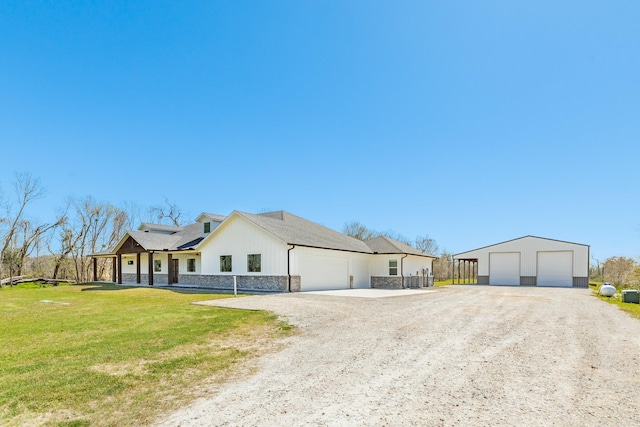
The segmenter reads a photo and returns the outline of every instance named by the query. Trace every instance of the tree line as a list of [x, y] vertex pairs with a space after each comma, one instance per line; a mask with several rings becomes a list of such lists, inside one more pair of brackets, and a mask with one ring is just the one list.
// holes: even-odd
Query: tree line
[[[128, 203], [118, 206], [108, 202], [99, 201], [90, 196], [79, 198], [70, 197], [56, 210], [53, 219], [49, 222], [35, 221], [32, 210], [34, 202], [46, 196], [46, 190], [40, 179], [28, 173], [17, 173], [12, 183], [13, 192], [0, 192], [0, 279], [16, 276], [25, 276], [75, 280], [80, 283], [92, 280], [93, 274], [90, 255], [111, 249], [126, 231], [135, 228], [143, 221], [160, 224], [183, 225], [184, 215], [179, 207], [165, 198], [163, 203], [143, 208], [133, 203]], [[428, 235], [423, 235], [410, 239], [391, 230], [379, 231], [371, 229], [359, 222], [354, 221], [344, 224], [342, 232], [350, 236], [363, 240], [378, 236], [386, 236], [411, 246], [435, 257], [432, 273], [437, 281], [451, 279], [453, 273], [453, 255], [440, 247], [436, 240]], [[640, 288], [640, 264], [632, 258], [615, 256], [602, 261], [594, 259], [590, 267], [590, 277], [596, 280], [607, 281], [619, 286]], [[108, 259], [98, 259], [98, 277], [110, 278], [111, 264]]]
[[[8, 278], [14, 276], [28, 276], [75, 280], [82, 283], [93, 279], [93, 271], [90, 255], [104, 251], [114, 246], [126, 230], [133, 229], [144, 219], [149, 222], [182, 225], [182, 213], [176, 205], [165, 199], [163, 204], [142, 209], [134, 204], [118, 206], [108, 202], [97, 201], [91, 196], [80, 198], [71, 197], [55, 210], [54, 218], [49, 222], [42, 222], [34, 219], [32, 210], [34, 202], [46, 196], [46, 189], [39, 178], [34, 177], [28, 173], [17, 173], [12, 183], [13, 191], [6, 194], [0, 192], [0, 278]], [[111, 263], [106, 258], [98, 261], [98, 275], [102, 278], [109, 277]]]
[[436, 240], [428, 235], [420, 235], [412, 240], [392, 230], [380, 231], [368, 228], [363, 224], [357, 221], [352, 221], [345, 224], [342, 231], [343, 233], [360, 240], [366, 240], [374, 237], [385, 236], [418, 249], [424, 253], [437, 257], [433, 262], [433, 271], [431, 272], [435, 280], [444, 280], [451, 279], [454, 273], [453, 268], [453, 255], [445, 250], [441, 250], [439, 245]]
[[628, 257], [618, 256], [614, 256], [606, 259], [603, 263], [593, 258], [594, 263], [590, 267], [590, 277], [597, 281], [608, 282], [620, 287], [640, 289], [640, 263], [633, 259]]

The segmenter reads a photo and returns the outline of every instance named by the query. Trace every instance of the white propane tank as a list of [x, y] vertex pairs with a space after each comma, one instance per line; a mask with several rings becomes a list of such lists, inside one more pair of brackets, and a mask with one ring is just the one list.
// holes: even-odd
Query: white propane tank
[[609, 283], [610, 282], [606, 282], [599, 288], [599, 293], [604, 296], [609, 297], [613, 296], [616, 292], [616, 288]]

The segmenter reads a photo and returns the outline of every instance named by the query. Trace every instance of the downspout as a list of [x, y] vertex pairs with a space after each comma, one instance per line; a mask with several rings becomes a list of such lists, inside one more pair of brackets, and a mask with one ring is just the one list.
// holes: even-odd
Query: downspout
[[290, 251], [294, 249], [296, 245], [292, 245], [291, 248], [288, 248], [287, 257], [287, 266], [288, 286], [288, 292], [292, 292], [291, 289], [291, 283], [290, 264]]
[[403, 290], [405, 288], [404, 283], [403, 265], [403, 261], [408, 255], [409, 254], [405, 254], [401, 259], [401, 274], [402, 286]]

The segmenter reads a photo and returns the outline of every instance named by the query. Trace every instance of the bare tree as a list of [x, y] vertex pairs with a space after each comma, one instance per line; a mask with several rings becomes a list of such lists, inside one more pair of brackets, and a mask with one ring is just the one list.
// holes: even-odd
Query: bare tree
[[13, 268], [14, 262], [21, 273], [24, 260], [29, 254], [35, 242], [45, 233], [56, 225], [46, 225], [35, 226], [26, 219], [26, 211], [30, 203], [44, 196], [46, 190], [42, 185], [39, 178], [34, 178], [30, 173], [16, 173], [14, 184], [16, 199], [16, 208], [8, 201], [4, 205], [6, 214], [0, 220], [3, 227], [0, 231], [0, 278], [2, 268], [8, 258]]
[[[127, 213], [108, 203], [97, 202], [92, 197], [86, 197], [85, 199], [71, 202], [74, 210], [74, 217], [71, 223], [66, 227], [62, 238], [64, 250], [73, 261], [75, 272], [75, 279], [79, 282], [87, 282], [91, 277], [90, 255], [109, 249], [115, 244], [122, 234], [124, 227], [128, 222], [128, 217]], [[100, 276], [104, 273], [106, 261], [102, 261], [99, 268]], [[64, 256], [60, 261], [64, 260]]]
[[169, 220], [171, 224], [177, 226], [181, 226], [183, 222], [181, 218], [183, 214], [180, 208], [174, 203], [165, 198], [164, 205], [152, 206], [149, 209], [148, 213], [153, 222], [160, 224], [164, 223], [164, 221]]
[[443, 250], [440, 256], [433, 263], [433, 273], [435, 277], [435, 280], [444, 280], [452, 278], [453, 260], [453, 255], [449, 253], [445, 250]]
[[32, 253], [37, 243], [49, 232], [59, 226], [64, 222], [65, 218], [59, 218], [54, 224], [42, 224], [34, 227], [31, 222], [27, 220], [24, 220], [19, 223], [19, 229], [15, 231], [18, 235], [20, 244], [16, 247], [17, 253], [16, 263], [17, 275], [22, 275], [24, 272], [25, 261]]
[[420, 236], [416, 237], [415, 243], [415, 247], [425, 253], [432, 255], [438, 255], [439, 251], [439, 247], [436, 241], [428, 235]]
[[614, 256], [606, 259], [603, 265], [603, 278], [607, 281], [611, 282], [616, 285], [621, 286], [630, 284], [633, 280], [633, 275], [636, 264], [634, 260], [630, 258], [618, 256]]
[[365, 240], [373, 237], [377, 234], [372, 230], [370, 230], [365, 226], [361, 223], [357, 221], [352, 221], [345, 224], [343, 228], [343, 233], [347, 235], [355, 238], [361, 240]]

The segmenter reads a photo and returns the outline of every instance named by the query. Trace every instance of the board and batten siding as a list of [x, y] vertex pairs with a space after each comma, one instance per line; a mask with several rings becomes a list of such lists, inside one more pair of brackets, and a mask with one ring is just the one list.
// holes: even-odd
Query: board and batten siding
[[428, 269], [431, 274], [432, 272], [432, 265], [433, 259], [431, 258], [409, 255], [403, 261], [404, 265], [403, 272], [404, 276], [422, 276], [422, 269]]
[[478, 258], [478, 276], [489, 276], [489, 270], [490, 266], [489, 257], [491, 253], [520, 252], [520, 276], [536, 276], [537, 272], [537, 252], [562, 251], [573, 251], [573, 267], [572, 269], [574, 277], [588, 277], [588, 271], [589, 247], [584, 245], [547, 239], [532, 237], [527, 237], [518, 239], [463, 253], [457, 254], [455, 259], [466, 258]]
[[[172, 259], [174, 260], [178, 259], [179, 265], [179, 274], [192, 275], [200, 274], [200, 270], [201, 256], [194, 253], [174, 253], [172, 255]], [[127, 254], [122, 256], [122, 274], [136, 274], [136, 262], [137, 258], [135, 254]], [[153, 272], [159, 274], [167, 274], [168, 270], [168, 254], [163, 252], [154, 252], [153, 259], [161, 261], [161, 272]], [[148, 255], [145, 253], [141, 253], [140, 262], [140, 269], [142, 274], [148, 274]], [[195, 259], [195, 272], [187, 272], [187, 265], [188, 259]], [[133, 264], [129, 265], [129, 261], [133, 261]]]
[[411, 255], [406, 256], [403, 254], [378, 254], [372, 255], [371, 270], [371, 276], [389, 276], [389, 260], [397, 260], [397, 276], [401, 276], [401, 264], [402, 266], [402, 273], [406, 277], [411, 275], [415, 276], [418, 271], [418, 275], [422, 275], [422, 269], [428, 268], [430, 273], [432, 270], [432, 258], [423, 257]]
[[[277, 238], [254, 224], [240, 217], [235, 217], [221, 225], [215, 230], [215, 236], [206, 241], [201, 248], [201, 275], [236, 275], [281, 276], [287, 274], [287, 245]], [[261, 272], [247, 272], [247, 258], [248, 254], [261, 254]], [[232, 272], [220, 272], [220, 258], [224, 255], [232, 255]]]

